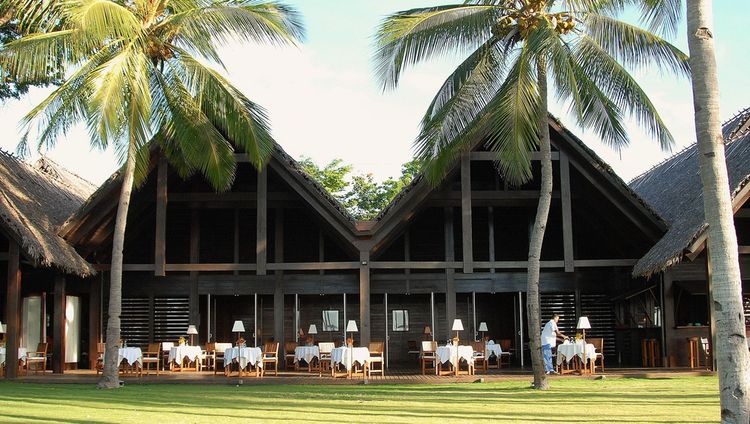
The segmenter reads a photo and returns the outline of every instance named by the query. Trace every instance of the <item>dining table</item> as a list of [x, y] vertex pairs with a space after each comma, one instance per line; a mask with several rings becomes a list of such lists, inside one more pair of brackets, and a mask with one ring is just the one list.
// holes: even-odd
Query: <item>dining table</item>
[[439, 346], [436, 351], [436, 356], [438, 360], [438, 366], [436, 372], [441, 375], [442, 373], [441, 369], [443, 364], [450, 363], [452, 370], [448, 374], [452, 373], [458, 376], [461, 360], [465, 360], [467, 362], [469, 369], [469, 374], [471, 374], [474, 363], [474, 350], [472, 346], [466, 345], [460, 345], [458, 346], [451, 344], [446, 346]]
[[[27, 348], [21, 347], [19, 347], [17, 351], [18, 355], [17, 357], [19, 361], [24, 362], [24, 364], [27, 356]], [[0, 347], [0, 366], [4, 365], [6, 360], [6, 348], [4, 347]]]
[[299, 365], [300, 361], [304, 361], [308, 366], [308, 371], [312, 371], [312, 363], [315, 358], [320, 358], [320, 351], [318, 346], [297, 346], [295, 349], [295, 355], [294, 360], [296, 365]]
[[[201, 365], [201, 358], [203, 354], [203, 349], [199, 346], [181, 345], [171, 347], [168, 358], [168, 362], [170, 365], [170, 370], [175, 371], [180, 371], [191, 370], [200, 371]], [[194, 364], [194, 368], [189, 366], [190, 362]]]
[[[355, 364], [359, 364], [365, 370], [368, 364], [370, 353], [368, 347], [354, 347], [342, 346], [333, 349], [331, 352], [332, 372], [332, 376], [335, 377], [346, 376], [347, 378], [351, 378]], [[341, 374], [336, 371], [342, 365], [346, 371], [345, 373]], [[367, 373], [363, 371], [364, 378], [367, 378]]]
[[224, 350], [224, 369], [226, 377], [230, 375], [230, 364], [234, 363], [238, 364], [238, 376], [242, 376], [245, 369], [251, 365], [255, 368], [256, 373], [256, 377], [261, 376], [260, 371], [263, 366], [263, 353], [261, 347], [230, 347]]
[[577, 372], [579, 371], [585, 373], [590, 372], [590, 365], [596, 358], [596, 349], [594, 345], [589, 343], [585, 343], [582, 339], [574, 342], [565, 341], [564, 343], [557, 345], [557, 357], [556, 362], [558, 367], [564, 364], [569, 365], [573, 359], [577, 357], [583, 365], [581, 370], [574, 369], [564, 370], [563, 373], [572, 372]]
[[141, 348], [137, 347], [122, 347], [118, 349], [118, 365], [123, 371], [128, 372], [137, 371], [140, 376], [142, 369], [143, 356]]

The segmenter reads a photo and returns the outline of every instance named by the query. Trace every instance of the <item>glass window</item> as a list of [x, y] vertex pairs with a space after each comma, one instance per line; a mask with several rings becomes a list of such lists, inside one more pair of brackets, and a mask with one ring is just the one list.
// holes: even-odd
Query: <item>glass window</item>
[[322, 314], [323, 322], [323, 326], [322, 331], [332, 332], [339, 331], [339, 310], [323, 310]]
[[393, 310], [392, 312], [393, 320], [392, 318], [393, 324], [393, 332], [404, 332], [409, 331], [409, 319], [407, 310]]

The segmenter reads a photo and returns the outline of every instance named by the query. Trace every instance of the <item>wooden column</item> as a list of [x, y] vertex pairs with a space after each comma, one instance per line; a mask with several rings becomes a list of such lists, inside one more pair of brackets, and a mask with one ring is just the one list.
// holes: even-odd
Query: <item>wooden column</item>
[[[404, 232], [404, 258], [405, 262], [411, 261], [410, 248], [410, 233], [408, 229]], [[406, 285], [406, 294], [410, 293], [410, 268], [404, 269]]]
[[[240, 213], [239, 208], [234, 208], [234, 228], [233, 226], [234, 243], [233, 248], [234, 252], [233, 259], [235, 264], [239, 264], [240, 260]], [[239, 270], [233, 271], [233, 275], [239, 275]]]
[[9, 247], [7, 273], [7, 302], [5, 319], [6, 323], [6, 379], [13, 379], [17, 377], [18, 350], [19, 345], [20, 321], [21, 306], [20, 305], [21, 278], [20, 261], [20, 249], [17, 243], [13, 240], [9, 240]]
[[54, 278], [54, 305], [53, 328], [52, 365], [53, 373], [58, 374], [63, 374], [65, 363], [65, 340], [66, 282], [64, 275], [58, 274]]
[[257, 275], [266, 275], [267, 249], [267, 167], [264, 168], [258, 172], [257, 189], [257, 214], [256, 237], [256, 255]]
[[[199, 325], [199, 314], [198, 289], [199, 271], [191, 271], [189, 275], [189, 280], [190, 284], [189, 291], [189, 324], [195, 325]], [[191, 214], [190, 247], [190, 264], [199, 263], [200, 247], [200, 210], [194, 209]]]
[[462, 225], [462, 241], [463, 263], [463, 273], [473, 273], [473, 249], [471, 197], [471, 178], [470, 157], [468, 152], [462, 154], [461, 159], [461, 203]]
[[[284, 310], [283, 271], [276, 269], [275, 274], [274, 301], [274, 339], [279, 342], [282, 350], [284, 343]], [[274, 259], [277, 264], [283, 262], [284, 237], [283, 224], [283, 208], [275, 208], [275, 227], [274, 238], [275, 242], [274, 251]]]
[[360, 251], [359, 283], [360, 301], [360, 323], [359, 327], [360, 337], [360, 346], [368, 346], [370, 339], [370, 278], [369, 263], [370, 259], [369, 255], [369, 251]]
[[676, 337], [675, 332], [675, 291], [671, 271], [668, 270], [663, 272], [662, 276], [663, 288], [663, 320], [662, 325], [665, 330], [665, 343], [662, 347], [662, 353], [665, 359], [664, 363], [666, 367], [670, 365], [669, 360], [670, 356], [679, 357], [678, 350], [685, 343], [685, 338]]
[[[445, 290], [446, 304], [446, 334], [449, 339], [451, 336], [452, 321], [456, 318], [456, 303], [455, 280], [455, 270], [450, 267], [446, 269], [446, 286]], [[454, 242], [453, 217], [453, 207], [446, 207], [444, 214], [445, 259], [446, 261], [451, 262], [455, 261]]]
[[562, 224], [563, 234], [564, 264], [565, 272], [574, 272], [574, 251], [572, 223], [571, 196], [569, 161], [567, 155], [561, 152], [559, 163], [560, 169], [561, 191]]
[[165, 276], [165, 267], [166, 259], [165, 255], [166, 245], [166, 225], [167, 203], [167, 173], [168, 169], [166, 157], [162, 155], [159, 159], [157, 175], [156, 198], [156, 218], [155, 229], [154, 276]]
[[90, 287], [89, 300], [89, 363], [90, 369], [95, 369], [97, 357], [98, 356], [97, 345], [101, 340], [100, 336], [101, 332], [100, 321], [101, 323], [101, 281], [99, 277], [89, 278]]
[[[488, 227], [489, 241], [488, 245], [489, 253], [489, 261], [494, 262], [496, 257], [495, 252], [495, 238], [494, 215], [494, 209], [491, 205], [488, 209]], [[490, 268], [490, 273], [495, 273], [495, 268]]]

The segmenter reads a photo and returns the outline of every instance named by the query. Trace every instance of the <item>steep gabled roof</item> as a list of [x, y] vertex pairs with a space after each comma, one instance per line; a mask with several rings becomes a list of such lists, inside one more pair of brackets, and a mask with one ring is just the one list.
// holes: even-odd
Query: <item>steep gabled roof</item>
[[[642, 197], [651, 204], [670, 225], [669, 230], [634, 267], [633, 274], [637, 276], [647, 276], [661, 271], [681, 261], [689, 248], [704, 235], [706, 227], [703, 205], [702, 185], [699, 174], [698, 151], [697, 144], [693, 144], [631, 181], [630, 186]], [[726, 159], [730, 186], [733, 199], [746, 186], [750, 176], [750, 108], [744, 110], [723, 125], [723, 134], [726, 145]]]
[[19, 244], [24, 255], [38, 266], [57, 268], [67, 273], [85, 276], [95, 273], [94, 269], [64, 240], [57, 233], [62, 223], [83, 204], [84, 200], [94, 191], [94, 185], [69, 171], [47, 158], [42, 158], [33, 166], [0, 149], [0, 224], [7, 232], [9, 236]]

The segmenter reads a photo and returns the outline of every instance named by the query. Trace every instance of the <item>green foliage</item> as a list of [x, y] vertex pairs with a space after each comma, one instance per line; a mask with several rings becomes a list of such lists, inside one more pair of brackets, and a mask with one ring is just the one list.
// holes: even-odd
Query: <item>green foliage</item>
[[298, 162], [307, 173], [317, 181], [353, 215], [356, 219], [365, 220], [373, 219], [380, 211], [384, 209], [393, 198], [419, 174], [420, 170], [419, 162], [413, 160], [402, 165], [401, 174], [398, 178], [389, 178], [381, 183], [376, 182], [372, 174], [352, 174], [354, 168], [340, 159], [334, 159], [322, 168], [310, 158], [303, 156]]
[[51, 64], [59, 63], [70, 74], [51, 95], [26, 115], [23, 121], [26, 133], [36, 128], [38, 148], [51, 146], [77, 122], [87, 123], [92, 146], [99, 148], [115, 147], [123, 163], [134, 145], [136, 152], [136, 182], [145, 180], [152, 140], [165, 151], [172, 164], [184, 176], [200, 171], [217, 190], [227, 189], [233, 181], [236, 164], [234, 156], [235, 146], [244, 151], [255, 166], [260, 168], [270, 155], [273, 143], [265, 110], [248, 99], [219, 73], [207, 66], [206, 62], [222, 63], [216, 50], [230, 39], [278, 44], [294, 44], [303, 37], [301, 22], [295, 10], [272, 1], [169, 0], [147, 1], [78, 0], [43, 2], [32, 0], [5, 0], [2, 5], [17, 12], [16, 25], [29, 34], [7, 44], [0, 53], [0, 67], [9, 71], [22, 83], [36, 81], [48, 74]]

